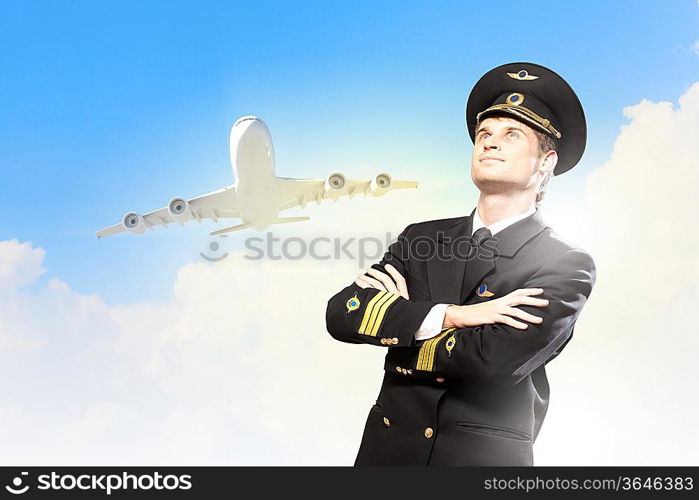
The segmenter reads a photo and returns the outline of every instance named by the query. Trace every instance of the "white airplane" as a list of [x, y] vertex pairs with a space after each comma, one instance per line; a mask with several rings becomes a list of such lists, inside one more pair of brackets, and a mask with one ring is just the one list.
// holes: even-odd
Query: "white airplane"
[[275, 172], [274, 152], [270, 132], [262, 120], [253, 116], [245, 116], [236, 121], [230, 132], [230, 156], [236, 183], [221, 189], [187, 200], [180, 197], [171, 198], [167, 206], [144, 215], [133, 212], [126, 213], [118, 224], [102, 229], [96, 233], [99, 238], [126, 231], [140, 235], [158, 224], [165, 227], [174, 222], [183, 225], [190, 220], [214, 219], [240, 218], [243, 223], [213, 231], [211, 236], [247, 228], [262, 230], [269, 225], [308, 220], [310, 217], [279, 217], [279, 212], [298, 206], [305, 207], [308, 201], [314, 201], [318, 204], [325, 198], [336, 200], [345, 194], [350, 198], [359, 193], [381, 196], [393, 189], [417, 188], [418, 182], [394, 180], [389, 174], [381, 173], [368, 180], [349, 179], [339, 172], [333, 173], [325, 179], [299, 179], [276, 177]]

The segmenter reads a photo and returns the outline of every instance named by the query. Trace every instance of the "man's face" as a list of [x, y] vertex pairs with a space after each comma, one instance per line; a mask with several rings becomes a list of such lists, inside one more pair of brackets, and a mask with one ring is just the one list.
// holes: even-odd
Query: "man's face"
[[[489, 194], [499, 193], [506, 194], [530, 190], [535, 193], [544, 174], [540, 169], [543, 159], [538, 157], [538, 140], [534, 132], [529, 126], [509, 117], [493, 116], [483, 120], [476, 131], [475, 143], [472, 155], [471, 175], [474, 183], [482, 193]], [[549, 153], [555, 155], [555, 151]]]

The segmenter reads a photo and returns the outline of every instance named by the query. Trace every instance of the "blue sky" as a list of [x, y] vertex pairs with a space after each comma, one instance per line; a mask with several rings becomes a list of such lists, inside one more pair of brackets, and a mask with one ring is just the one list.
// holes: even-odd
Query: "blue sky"
[[111, 304], [170, 298], [174, 272], [208, 245], [207, 227], [177, 228], [136, 237], [125, 235], [98, 241], [94, 231], [117, 222], [126, 210], [147, 211], [163, 206], [173, 195], [192, 197], [233, 182], [228, 156], [228, 131], [235, 119], [248, 113], [260, 116], [270, 125], [277, 154], [278, 175], [321, 178], [340, 164], [349, 175], [373, 175], [360, 166], [372, 161], [410, 164], [410, 175], [451, 179], [466, 175], [465, 158], [471, 147], [464, 130], [463, 106], [473, 83], [488, 69], [509, 61], [528, 60], [550, 66], [571, 82], [586, 108], [589, 132], [587, 155], [573, 173], [561, 178], [559, 196], [574, 191], [592, 170], [606, 160], [624, 119], [621, 109], [644, 99], [674, 101], [699, 77], [699, 56], [690, 49], [699, 37], [699, 9], [695, 0], [664, 2], [539, 2], [534, 6], [517, 2], [323, 2], [0, 2], [0, 211], [3, 215], [0, 240], [15, 238], [46, 249], [46, 274], [36, 286], [58, 276], [82, 294], [98, 293]]

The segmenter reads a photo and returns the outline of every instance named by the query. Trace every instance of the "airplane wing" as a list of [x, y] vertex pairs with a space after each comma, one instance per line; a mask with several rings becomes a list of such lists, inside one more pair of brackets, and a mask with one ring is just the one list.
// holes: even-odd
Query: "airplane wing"
[[394, 180], [387, 174], [380, 174], [369, 180], [353, 179], [347, 179], [342, 174], [336, 173], [331, 175], [326, 179], [307, 179], [277, 178], [279, 189], [280, 211], [299, 206], [304, 207], [310, 201], [314, 201], [318, 204], [322, 200], [327, 198], [335, 200], [342, 196], [347, 196], [351, 198], [360, 193], [366, 195], [370, 193], [375, 196], [380, 196], [393, 189], [417, 188], [418, 184], [416, 181], [408, 181]]
[[237, 206], [235, 190], [232, 185], [188, 200], [174, 199], [169, 204], [176, 204], [176, 200], [185, 201], [183, 212], [178, 218], [174, 218], [170, 213], [167, 206], [141, 216], [135, 213], [129, 214], [134, 216], [135, 227], [130, 230], [124, 225], [123, 221], [119, 223], [96, 232], [98, 239], [103, 237], [126, 231], [141, 233], [158, 225], [166, 227], [171, 223], [176, 222], [182, 225], [189, 220], [196, 220], [200, 223], [202, 219], [210, 218], [216, 222], [219, 218], [235, 218], [240, 216]]

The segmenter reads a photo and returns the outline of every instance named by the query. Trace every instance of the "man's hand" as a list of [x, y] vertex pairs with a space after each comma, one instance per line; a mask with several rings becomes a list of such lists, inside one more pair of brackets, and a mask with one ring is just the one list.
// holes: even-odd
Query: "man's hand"
[[390, 264], [385, 264], [385, 269], [389, 272], [390, 276], [371, 267], [365, 272], [374, 277], [365, 276], [365, 273], [360, 273], [355, 281], [356, 284], [362, 288], [368, 288], [370, 287], [400, 295], [407, 300], [409, 299], [407, 284], [402, 275]]
[[535, 324], [542, 324], [543, 318], [528, 313], [516, 307], [518, 305], [528, 305], [543, 307], [549, 304], [549, 300], [532, 297], [530, 295], [539, 295], [544, 292], [542, 288], [517, 289], [516, 290], [500, 298], [472, 305], [451, 305], [447, 307], [443, 327], [448, 328], [454, 327], [458, 328], [478, 326], [486, 324], [501, 323], [523, 330], [527, 329], [528, 325], [513, 318], [517, 318]]

